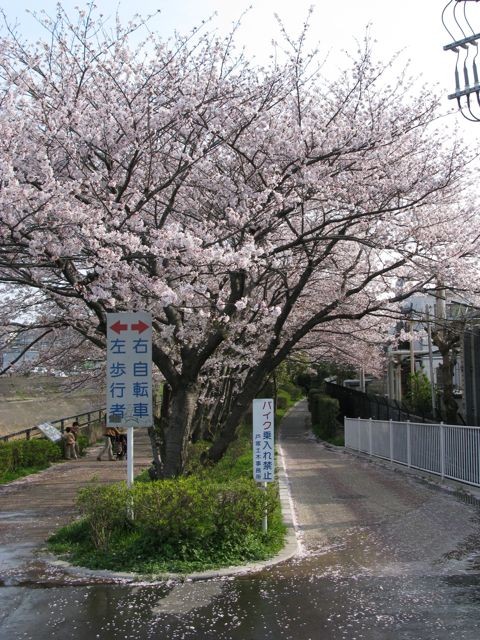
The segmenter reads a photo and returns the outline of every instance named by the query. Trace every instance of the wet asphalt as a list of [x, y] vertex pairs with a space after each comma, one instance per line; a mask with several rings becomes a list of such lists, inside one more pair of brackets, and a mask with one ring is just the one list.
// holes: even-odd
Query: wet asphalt
[[[306, 425], [307, 412], [302, 402], [283, 421], [279, 446], [280, 462], [284, 461], [294, 514], [293, 521], [299, 545], [296, 557], [253, 573], [195, 581], [166, 580], [153, 583], [98, 578], [72, 573], [67, 575], [59, 568], [43, 564], [38, 556], [42, 527], [37, 538], [19, 536], [18, 543], [2, 534], [9, 520], [21, 519], [22, 505], [27, 506], [29, 490], [19, 491], [7, 510], [0, 494], [0, 539], [2, 546], [0, 557], [0, 638], [41, 640], [72, 639], [77, 640], [131, 638], [139, 639], [300, 640], [391, 640], [478, 640], [480, 636], [480, 525], [478, 507], [418, 481], [414, 476], [373, 464], [363, 459], [327, 448], [313, 439]], [[63, 520], [63, 515], [53, 514], [50, 526]]]

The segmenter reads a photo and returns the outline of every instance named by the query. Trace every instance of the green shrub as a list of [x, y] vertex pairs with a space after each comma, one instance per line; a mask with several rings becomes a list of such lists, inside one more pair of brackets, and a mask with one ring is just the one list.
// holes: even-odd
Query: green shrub
[[284, 383], [277, 393], [276, 402], [276, 417], [277, 421], [281, 420], [289, 408], [294, 405], [297, 400], [302, 396], [302, 391], [296, 385], [289, 383]]
[[224, 539], [232, 538], [239, 539], [261, 526], [262, 519], [265, 513], [270, 516], [274, 511], [277, 500], [275, 486], [269, 483], [266, 492], [260, 489], [253, 480], [243, 477], [213, 489], [215, 527], [216, 527], [215, 535]]
[[292, 382], [285, 382], [281, 384], [281, 389], [279, 392], [281, 394], [282, 390], [286, 392], [294, 402], [300, 399], [303, 395], [302, 390], [300, 387]]
[[87, 436], [83, 434], [79, 434], [77, 440], [79, 448], [80, 454], [81, 456], [85, 455], [86, 450], [89, 445], [89, 441]]
[[338, 434], [334, 437], [328, 439], [328, 442], [336, 446], [340, 447], [344, 447], [345, 445], [344, 435], [342, 434]]
[[149, 483], [136, 483], [130, 491], [123, 485], [98, 486], [81, 489], [78, 502], [87, 525], [90, 544], [96, 550], [116, 553], [120, 539], [122, 545], [134, 545], [137, 560], [142, 554], [147, 560], [151, 555], [165, 559], [175, 558], [190, 562], [214, 550], [216, 556], [219, 552], [244, 545], [246, 537], [261, 530], [261, 525], [265, 510], [271, 517], [278, 505], [276, 486], [270, 485], [266, 492], [260, 489], [252, 479], [243, 478], [221, 483], [192, 476], [169, 480], [162, 480]]
[[312, 418], [312, 423], [316, 423], [318, 420], [318, 410], [316, 402], [316, 398], [323, 395], [321, 389], [317, 388], [311, 388], [308, 393], [308, 408], [311, 414]]
[[133, 489], [133, 501], [136, 526], [142, 529], [159, 544], [175, 545], [180, 540], [197, 540], [209, 536], [214, 530], [212, 523], [212, 498], [208, 483], [193, 476], [170, 480], [158, 481], [150, 484], [138, 483]]
[[94, 548], [100, 550], [108, 550], [112, 538], [115, 534], [128, 528], [130, 523], [129, 506], [131, 502], [127, 488], [124, 484], [115, 484], [114, 485], [87, 487], [80, 490], [77, 501], [80, 511], [85, 517], [88, 524], [91, 542]]
[[30, 440], [15, 440], [0, 443], [0, 475], [10, 472], [14, 472], [26, 468], [45, 468], [52, 462], [58, 461], [61, 457], [62, 453], [58, 445], [45, 439], [34, 439]]
[[338, 400], [325, 395], [317, 394], [312, 396], [311, 401], [312, 428], [316, 435], [323, 439], [330, 439], [335, 437], [338, 425], [337, 418], [339, 411], [339, 404]]
[[407, 404], [412, 410], [417, 412], [422, 415], [431, 413], [432, 409], [432, 391], [429, 379], [423, 371], [419, 371], [409, 375], [407, 385]]
[[35, 440], [23, 441], [23, 466], [27, 467], [40, 465], [43, 466], [48, 466], [48, 463], [58, 461], [61, 457], [62, 453], [57, 444], [45, 439], [37, 439]]
[[14, 469], [14, 463], [13, 450], [11, 446], [8, 446], [8, 443], [0, 443], [0, 474], [13, 471]]
[[314, 378], [311, 373], [302, 372], [297, 375], [295, 379], [295, 382], [298, 387], [300, 387], [307, 396], [313, 383], [314, 383]]
[[277, 396], [277, 404], [276, 402], [277, 409], [284, 409], [288, 408], [289, 402], [289, 398], [285, 392], [279, 392]]

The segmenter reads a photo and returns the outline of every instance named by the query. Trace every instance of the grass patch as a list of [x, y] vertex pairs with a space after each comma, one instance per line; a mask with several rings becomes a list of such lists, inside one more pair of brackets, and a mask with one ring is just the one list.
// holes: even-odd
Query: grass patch
[[13, 481], [30, 475], [35, 474], [49, 467], [49, 463], [44, 465], [40, 465], [20, 468], [18, 469], [6, 471], [0, 474], [0, 484], [5, 484]]
[[326, 442], [336, 446], [345, 446], [344, 436], [343, 434], [339, 434], [335, 436], [327, 439], [326, 438]]

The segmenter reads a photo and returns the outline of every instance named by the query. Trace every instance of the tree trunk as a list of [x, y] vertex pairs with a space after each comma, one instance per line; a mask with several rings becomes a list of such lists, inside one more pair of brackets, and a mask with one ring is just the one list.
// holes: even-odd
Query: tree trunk
[[154, 426], [148, 429], [148, 433], [152, 450], [152, 465], [148, 470], [149, 475], [152, 480], [159, 479], [162, 475], [163, 464], [161, 458], [161, 440], [159, 434], [161, 428], [160, 423], [160, 418], [154, 417]]
[[269, 372], [262, 368], [256, 371], [256, 373], [250, 380], [246, 382], [241, 393], [232, 399], [232, 408], [224, 424], [217, 435], [213, 444], [206, 455], [206, 459], [211, 463], [216, 463], [222, 458], [231, 442], [236, 438], [237, 432], [242, 420], [245, 416], [250, 408], [253, 400], [256, 396]]
[[206, 422], [208, 422], [208, 412], [206, 407], [203, 403], [201, 406], [197, 406], [194, 417], [192, 423], [192, 442], [195, 443], [203, 439], [204, 431]]
[[224, 382], [221, 394], [211, 414], [209, 428], [206, 439], [213, 441], [217, 433], [221, 430], [222, 426], [230, 413], [233, 393], [233, 383], [231, 378], [226, 378]]
[[157, 479], [163, 476], [163, 468], [162, 453], [164, 442], [164, 431], [169, 419], [170, 410], [171, 388], [166, 382], [163, 386], [163, 390], [159, 416], [154, 418], [154, 426], [148, 430], [153, 454], [152, 467], [149, 472], [151, 479]]
[[163, 461], [162, 478], [172, 478], [180, 475], [184, 472], [186, 461], [188, 443], [191, 437], [192, 426], [199, 395], [198, 383], [180, 381], [176, 388], [172, 389], [171, 408], [167, 423], [164, 429], [164, 446], [162, 454]]

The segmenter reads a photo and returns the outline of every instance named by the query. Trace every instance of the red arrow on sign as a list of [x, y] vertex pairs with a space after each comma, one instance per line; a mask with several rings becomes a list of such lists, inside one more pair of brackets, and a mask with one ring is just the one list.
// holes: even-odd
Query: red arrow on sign
[[128, 325], [126, 324], [122, 324], [119, 320], [109, 327], [113, 330], [113, 331], [119, 334], [123, 331], [128, 330]]
[[149, 325], [140, 320], [136, 323], [131, 325], [131, 330], [136, 331], [140, 334], [141, 333], [145, 330], [149, 328]]

